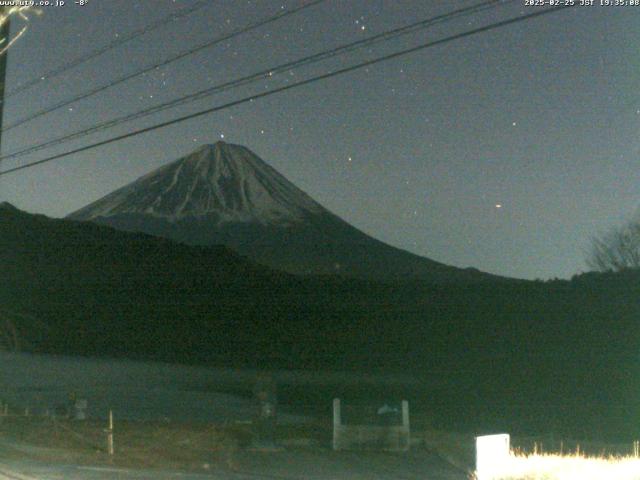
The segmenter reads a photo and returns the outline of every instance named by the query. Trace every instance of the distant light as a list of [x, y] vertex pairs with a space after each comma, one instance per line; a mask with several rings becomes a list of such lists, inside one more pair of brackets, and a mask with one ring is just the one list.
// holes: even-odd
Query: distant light
[[502, 204], [499, 203], [495, 205], [495, 208], [499, 209], [502, 208]]
[[225, 138], [224, 134], [220, 134], [220, 138], [223, 139]]

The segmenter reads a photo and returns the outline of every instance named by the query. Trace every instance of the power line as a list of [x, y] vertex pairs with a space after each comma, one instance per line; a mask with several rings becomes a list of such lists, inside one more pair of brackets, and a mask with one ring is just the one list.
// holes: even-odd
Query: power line
[[476, 13], [502, 5], [514, 2], [516, 0], [487, 0], [483, 2], [388, 31], [383, 32], [336, 48], [323, 51], [313, 55], [289, 62], [231, 81], [227, 82], [139, 111], [97, 124], [88, 128], [18, 150], [0, 157], [0, 161], [19, 157], [89, 135], [127, 122], [145, 117], [176, 106], [182, 105], [206, 98], [220, 92], [225, 91], [252, 83], [262, 79], [269, 78], [273, 75], [312, 64], [365, 47], [388, 41], [433, 25], [447, 22], [464, 15]]
[[281, 10], [277, 14], [244, 27], [236, 29], [230, 33], [198, 45], [152, 65], [123, 76], [116, 79], [109, 83], [93, 89], [84, 93], [60, 102], [21, 119], [5, 127], [3, 131], [8, 131], [24, 124], [37, 118], [74, 103], [102, 92], [122, 83], [165, 66], [169, 64], [242, 34], [276, 21], [323, 2], [326, 0], [313, 0], [303, 5], [289, 10]]
[[41, 82], [54, 78], [67, 71], [91, 60], [110, 50], [114, 49], [149, 32], [164, 26], [178, 19], [189, 15], [206, 6], [211, 4], [212, 0], [200, 0], [191, 6], [172, 13], [144, 27], [134, 31], [107, 44], [91, 51], [86, 54], [54, 68], [39, 76], [21, 84], [7, 93], [6, 98], [11, 97], [41, 83]]
[[537, 11], [533, 13], [505, 20], [474, 29], [393, 53], [334, 71], [264, 92], [245, 97], [228, 103], [207, 109], [121, 135], [36, 161], [0, 172], [0, 176], [46, 163], [132, 137], [222, 110], [245, 103], [320, 81], [403, 56], [432, 47], [470, 36], [482, 33], [569, 8], [572, 8], [578, 4], [564, 5]]

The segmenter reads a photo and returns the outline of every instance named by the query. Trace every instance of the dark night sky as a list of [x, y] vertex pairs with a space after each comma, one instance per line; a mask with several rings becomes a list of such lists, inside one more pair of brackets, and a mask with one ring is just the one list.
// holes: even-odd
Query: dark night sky
[[[628, 219], [640, 204], [640, 49], [640, 7], [578, 7], [463, 39], [157, 131], [0, 178], [0, 198], [28, 211], [60, 217], [205, 143], [220, 140], [246, 145], [323, 205], [371, 235], [396, 246], [455, 266], [473, 266], [489, 272], [524, 278], [568, 277], [582, 270], [590, 236]], [[290, 60], [473, 3], [469, 1], [379, 0], [328, 0], [319, 5], [205, 51], [5, 133], [2, 144], [4, 153]], [[302, 2], [211, 0], [210, 5], [164, 29], [151, 33], [7, 100], [5, 125], [31, 113], [216, 36]], [[91, 0], [81, 8], [69, 0], [66, 7], [50, 7], [32, 20], [29, 31], [10, 52], [8, 79], [10, 88], [177, 10], [193, 4], [194, 0]], [[540, 8], [528, 7], [520, 0], [491, 11], [435, 27], [367, 50], [292, 72], [122, 126], [49, 151], [3, 163], [7, 168], [94, 141], [353, 63]]]

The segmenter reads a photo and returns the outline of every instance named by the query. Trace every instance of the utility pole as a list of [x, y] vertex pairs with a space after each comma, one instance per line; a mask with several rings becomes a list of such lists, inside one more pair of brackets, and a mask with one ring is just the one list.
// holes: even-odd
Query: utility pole
[[[9, 49], [5, 49], [4, 53], [0, 54], [0, 156], [2, 152], [2, 135], [4, 104], [5, 97], [6, 73], [8, 54]], [[0, 47], [6, 47], [10, 40], [10, 18], [8, 14], [8, 7], [3, 5], [0, 9], [0, 15], [3, 20], [3, 22], [0, 28], [0, 38], [3, 41]]]
[[[4, 53], [0, 54], [0, 159], [2, 154], [2, 131], [3, 125], [2, 121], [4, 109], [5, 87], [6, 72], [8, 53], [8, 49], [5, 49]], [[10, 29], [10, 23], [8, 13], [8, 6], [2, 6], [0, 9], [0, 18], [2, 21], [2, 25], [0, 25], [0, 39], [3, 43], [0, 43], [0, 49], [3, 45], [7, 45], [9, 41]], [[0, 326], [0, 328], [6, 333], [10, 324], [11, 326], [11, 321], [8, 317], [4, 325]]]

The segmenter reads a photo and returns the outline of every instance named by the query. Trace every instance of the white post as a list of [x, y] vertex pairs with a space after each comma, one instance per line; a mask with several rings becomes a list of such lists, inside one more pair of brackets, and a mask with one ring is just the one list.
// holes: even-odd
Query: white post
[[509, 460], [510, 450], [510, 438], [509, 434], [499, 434], [497, 435], [489, 435], [476, 437], [476, 476], [477, 480], [491, 480], [501, 477], [501, 473], [505, 468]]
[[341, 408], [340, 399], [336, 398], [333, 401], [333, 450], [338, 450], [340, 445], [339, 446], [339, 441], [341, 422]]
[[114, 455], [114, 449], [113, 426], [113, 413], [111, 409], [109, 412], [109, 423], [107, 431], [107, 447], [109, 457]]
[[408, 431], [410, 427], [409, 414], [409, 406], [408, 401], [404, 400], [402, 402], [402, 424], [407, 430]]
[[401, 406], [402, 404], [402, 418], [403, 432], [406, 436], [406, 440], [405, 449], [408, 450], [411, 444], [410, 426], [409, 409], [409, 404], [407, 400], [403, 400]]

